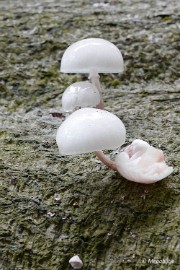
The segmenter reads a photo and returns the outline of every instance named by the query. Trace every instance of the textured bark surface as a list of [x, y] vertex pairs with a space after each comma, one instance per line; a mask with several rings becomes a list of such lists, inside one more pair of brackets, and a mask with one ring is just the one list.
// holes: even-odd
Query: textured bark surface
[[[68, 260], [75, 254], [79, 254], [84, 263], [85, 270], [157, 269], [178, 269], [179, 261], [179, 192], [179, 161], [178, 92], [180, 88], [180, 81], [178, 71], [180, 34], [179, 29], [179, 0], [149, 1], [107, 1], [102, 5], [101, 1], [65, 0], [5, 0], [0, 0], [0, 211], [0, 270], [71, 270]], [[110, 170], [98, 162], [94, 154], [88, 154], [75, 157], [60, 157], [55, 141], [56, 131], [64, 117], [61, 110], [61, 96], [66, 87], [79, 80], [87, 80], [86, 75], [76, 74], [60, 74], [59, 67], [62, 55], [67, 46], [80, 39], [89, 37], [101, 37], [113, 42], [122, 52], [126, 67], [124, 73], [101, 75], [101, 80], [104, 90], [105, 108], [121, 118], [127, 129], [127, 144], [136, 138], [143, 139], [164, 151], [167, 163], [174, 167], [173, 174], [161, 182], [151, 185], [138, 184], [125, 180], [116, 172]], [[107, 153], [114, 159], [116, 151]]]

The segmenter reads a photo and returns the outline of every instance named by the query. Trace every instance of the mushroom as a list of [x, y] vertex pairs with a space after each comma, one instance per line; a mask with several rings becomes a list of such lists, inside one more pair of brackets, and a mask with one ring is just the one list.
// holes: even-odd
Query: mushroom
[[69, 261], [69, 262], [74, 269], [81, 269], [83, 265], [83, 263], [81, 259], [80, 259], [78, 255], [74, 255]]
[[165, 162], [162, 150], [154, 148], [144, 141], [137, 139], [135, 140], [121, 152], [117, 154], [115, 161], [110, 160], [109, 158], [105, 156], [102, 150], [112, 150], [118, 148], [124, 144], [126, 135], [126, 130], [124, 125], [118, 117], [108, 111], [92, 108], [83, 108], [74, 112], [62, 123], [57, 132], [56, 139], [60, 154], [65, 155], [76, 155], [86, 153], [95, 152], [97, 157], [108, 167], [119, 172], [124, 177], [128, 180], [146, 184], [154, 183], [166, 177], [172, 173], [173, 168], [168, 166]]
[[67, 88], [64, 92], [62, 96], [62, 109], [66, 112], [71, 112], [75, 109], [79, 107], [81, 107], [96, 106], [100, 101], [100, 95], [98, 90], [94, 85], [87, 81], [80, 81], [82, 82], [78, 82], [74, 83]]
[[125, 127], [121, 120], [116, 116], [108, 111], [92, 108], [83, 108], [74, 112], [62, 123], [57, 132], [56, 139], [60, 154], [65, 155], [76, 155], [80, 154], [85, 153], [95, 152], [98, 158], [106, 165], [110, 168], [116, 170], [116, 163], [107, 158], [101, 150], [112, 150], [117, 148], [121, 146], [125, 141], [126, 132]]
[[124, 68], [124, 64], [121, 52], [114, 44], [106, 40], [99, 38], [88, 38], [76, 42], [69, 46], [64, 53], [61, 62], [61, 66], [60, 71], [64, 73], [88, 73], [90, 81], [96, 86], [99, 91], [101, 97], [101, 101], [97, 107], [103, 109], [103, 101], [100, 84], [99, 79], [99, 73], [117, 73], [122, 72]]
[[129, 180], [140, 183], [149, 184], [159, 181], [168, 176], [173, 172], [173, 168], [168, 166], [165, 162], [163, 151], [159, 149], [155, 148], [151, 146], [146, 142], [139, 139], [135, 139], [130, 145], [126, 147], [124, 151], [120, 152], [116, 157], [117, 169], [122, 176]]

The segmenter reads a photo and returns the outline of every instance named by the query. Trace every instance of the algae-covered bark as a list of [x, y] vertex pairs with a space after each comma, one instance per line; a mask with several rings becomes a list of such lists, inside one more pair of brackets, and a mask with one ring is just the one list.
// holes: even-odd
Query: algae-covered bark
[[[79, 254], [84, 263], [84, 269], [115, 270], [126, 269], [177, 269], [179, 264], [179, 178], [178, 171], [179, 161], [178, 94], [180, 83], [178, 76], [179, 48], [179, 0], [167, 1], [107, 1], [102, 5], [97, 1], [69, 0], [32, 0], [0, 0], [0, 163], [0, 270], [25, 270], [60, 270], [71, 269], [68, 261], [75, 254]], [[106, 168], [96, 160], [94, 154], [88, 154], [75, 157], [60, 157], [55, 141], [56, 131], [63, 120], [61, 108], [61, 95], [65, 88], [73, 82], [86, 79], [85, 75], [60, 74], [59, 66], [63, 52], [72, 43], [85, 37], [99, 37], [107, 39], [117, 45], [123, 54], [126, 67], [122, 75], [102, 75], [101, 80], [104, 88], [105, 106], [107, 110], [113, 112], [121, 118], [127, 129], [127, 143], [138, 137], [165, 151], [167, 163], [174, 167], [173, 174], [161, 182], [151, 185], [138, 184], [125, 180], [117, 173]], [[115, 158], [115, 152], [108, 154]], [[62, 117], [58, 119], [56, 112]]]

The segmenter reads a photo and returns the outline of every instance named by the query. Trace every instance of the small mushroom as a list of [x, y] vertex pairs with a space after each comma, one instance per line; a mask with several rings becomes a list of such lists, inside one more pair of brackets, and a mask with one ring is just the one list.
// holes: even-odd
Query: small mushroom
[[125, 127], [121, 120], [116, 116], [108, 111], [92, 108], [83, 108], [74, 112], [62, 123], [57, 132], [56, 139], [60, 154], [65, 155], [76, 155], [84, 153], [95, 152], [98, 158], [107, 166], [112, 169], [116, 169], [116, 164], [105, 156], [102, 150], [110, 150], [115, 149], [121, 146], [125, 141], [126, 132]]
[[87, 107], [91, 106], [93, 107], [100, 103], [100, 95], [98, 90], [94, 85], [87, 81], [80, 81], [82, 82], [78, 82], [74, 83], [67, 88], [64, 92], [62, 96], [62, 109], [66, 112], [71, 112], [75, 109], [79, 107]]
[[103, 108], [103, 101], [102, 97], [100, 84], [99, 79], [99, 73], [118, 73], [122, 72], [124, 68], [124, 64], [121, 52], [114, 44], [106, 40], [99, 38], [88, 38], [76, 42], [68, 47], [64, 53], [61, 62], [61, 66], [60, 71], [66, 73], [88, 73], [90, 81], [97, 87], [101, 96], [101, 101], [97, 108]]
[[165, 162], [163, 151], [159, 149], [155, 148], [151, 146], [146, 142], [139, 139], [135, 139], [130, 145], [125, 148], [125, 150], [119, 153], [116, 158], [117, 169], [121, 175], [127, 179], [132, 181], [146, 184], [150, 184], [159, 181], [168, 176], [173, 172], [173, 168], [168, 166]]
[[74, 255], [69, 261], [69, 262], [74, 269], [81, 269], [83, 267], [83, 263], [81, 259], [80, 259], [78, 255]]
[[165, 162], [162, 150], [154, 148], [144, 141], [138, 139], [133, 141], [133, 142], [117, 155], [115, 161], [110, 160], [109, 158], [105, 156], [102, 150], [112, 150], [118, 148], [124, 144], [126, 135], [125, 127], [121, 120], [116, 116], [108, 111], [92, 108], [83, 108], [74, 112], [62, 123], [57, 132], [56, 139], [60, 154], [65, 155], [76, 155], [86, 153], [95, 152], [97, 157], [108, 167], [117, 171], [128, 180], [141, 183], [148, 184], [154, 183], [161, 180], [169, 175], [173, 172], [173, 168], [168, 166]]

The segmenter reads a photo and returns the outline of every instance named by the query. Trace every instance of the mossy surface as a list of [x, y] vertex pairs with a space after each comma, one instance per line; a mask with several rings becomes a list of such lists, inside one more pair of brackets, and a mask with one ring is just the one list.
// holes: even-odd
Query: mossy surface
[[[0, 172], [0, 270], [71, 270], [68, 260], [75, 254], [79, 254], [84, 263], [84, 269], [91, 270], [178, 269], [179, 261], [179, 170], [179, 99], [180, 82], [178, 73], [179, 51], [179, 41], [178, 16], [179, 0], [151, 1], [106, 1], [105, 5], [97, 6], [95, 1], [71, 0], [30, 0], [0, 0]], [[143, 139], [164, 151], [167, 163], [174, 167], [173, 174], [161, 182], [151, 185], [138, 184], [125, 180], [116, 172], [109, 170], [96, 159], [93, 153], [78, 156], [60, 157], [55, 141], [56, 131], [63, 119], [56, 117], [56, 113], [61, 113], [61, 95], [68, 85], [76, 81], [88, 79], [84, 74], [60, 74], [59, 67], [62, 55], [67, 46], [80, 39], [89, 37], [98, 37], [107, 39], [117, 45], [122, 52], [125, 62], [125, 70], [123, 74], [111, 74], [101, 75], [101, 79], [105, 101], [105, 108], [121, 118], [127, 129], [127, 144], [136, 138]], [[162, 262], [157, 264], [151, 260], [169, 260], [167, 264]], [[116, 152], [108, 153], [113, 159]]]

